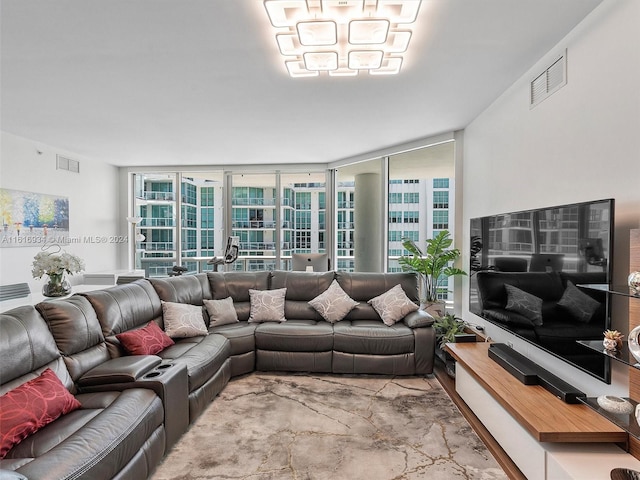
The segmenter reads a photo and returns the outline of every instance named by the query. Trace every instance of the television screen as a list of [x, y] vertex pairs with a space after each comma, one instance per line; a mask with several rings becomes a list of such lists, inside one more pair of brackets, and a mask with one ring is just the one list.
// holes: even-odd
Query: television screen
[[469, 306], [471, 312], [561, 358], [605, 382], [610, 383], [610, 367], [608, 358], [579, 344], [578, 340], [597, 340], [603, 338], [603, 331], [610, 326], [608, 295], [604, 292], [580, 287], [585, 284], [610, 284], [612, 269], [614, 199], [606, 199], [516, 212], [504, 213], [471, 219], [470, 232], [471, 236]]

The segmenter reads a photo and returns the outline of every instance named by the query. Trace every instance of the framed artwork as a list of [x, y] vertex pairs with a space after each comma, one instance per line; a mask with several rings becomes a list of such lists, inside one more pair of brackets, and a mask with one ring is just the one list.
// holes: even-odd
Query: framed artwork
[[0, 188], [0, 215], [2, 222], [2, 228], [0, 232], [0, 248], [41, 246], [46, 243], [69, 244], [69, 202], [68, 197], [57, 196], [23, 191]]

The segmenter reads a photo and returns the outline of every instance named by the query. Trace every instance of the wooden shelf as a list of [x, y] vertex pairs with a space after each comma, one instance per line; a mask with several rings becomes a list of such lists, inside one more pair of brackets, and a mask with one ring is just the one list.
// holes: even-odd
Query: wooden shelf
[[489, 343], [485, 342], [471, 343], [447, 344], [446, 348], [452, 355], [493, 398], [535, 439], [540, 442], [602, 442], [627, 443], [629, 437], [626, 432], [585, 405], [565, 403], [540, 386], [522, 384], [499, 365], [488, 357]]

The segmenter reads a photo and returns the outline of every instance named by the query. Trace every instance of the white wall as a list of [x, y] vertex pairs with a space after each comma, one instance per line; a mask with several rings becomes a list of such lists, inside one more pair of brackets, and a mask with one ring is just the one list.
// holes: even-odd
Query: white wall
[[[468, 126], [464, 133], [463, 211], [464, 253], [469, 251], [469, 218], [510, 211], [606, 198], [615, 198], [614, 282], [625, 283], [628, 274], [629, 229], [640, 227], [640, 27], [640, 0], [606, 0], [555, 48]], [[609, 387], [506, 334], [503, 330], [489, 325], [486, 330], [495, 339], [515, 342], [518, 349], [588, 393], [624, 394], [626, 390], [626, 368], [615, 364], [613, 384]], [[549, 65], [553, 55], [567, 48], [568, 84], [533, 109], [529, 109], [529, 82]], [[627, 332], [627, 299], [616, 298], [613, 307], [613, 327]], [[483, 323], [468, 311], [468, 284], [465, 284], [463, 311], [465, 317]]]
[[[118, 203], [119, 192], [118, 168], [108, 164], [84, 158], [76, 154], [58, 149], [33, 141], [2, 132], [0, 150], [0, 187], [4, 188], [69, 197], [70, 216], [69, 237], [84, 239], [79, 243], [68, 244], [64, 249], [81, 257], [85, 262], [87, 272], [96, 272], [115, 269], [117, 265], [118, 246], [117, 242], [93, 243], [83, 237], [112, 236], [117, 235], [120, 218]], [[29, 282], [33, 291], [40, 291], [44, 280], [32, 279], [31, 266], [34, 255], [40, 251], [40, 246], [0, 248], [0, 284]], [[56, 153], [80, 162], [80, 174], [56, 169]], [[74, 283], [80, 283], [82, 279], [78, 274], [69, 278]]]

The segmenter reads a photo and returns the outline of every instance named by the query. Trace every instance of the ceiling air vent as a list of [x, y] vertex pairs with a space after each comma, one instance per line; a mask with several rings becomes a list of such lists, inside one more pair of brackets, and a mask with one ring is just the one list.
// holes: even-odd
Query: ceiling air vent
[[79, 162], [62, 156], [57, 154], [56, 159], [56, 166], [58, 170], [66, 170], [75, 173], [79, 173]]
[[567, 83], [566, 66], [566, 51], [559, 56], [555, 58], [551, 65], [536, 77], [530, 84], [530, 108], [532, 108], [553, 94]]

